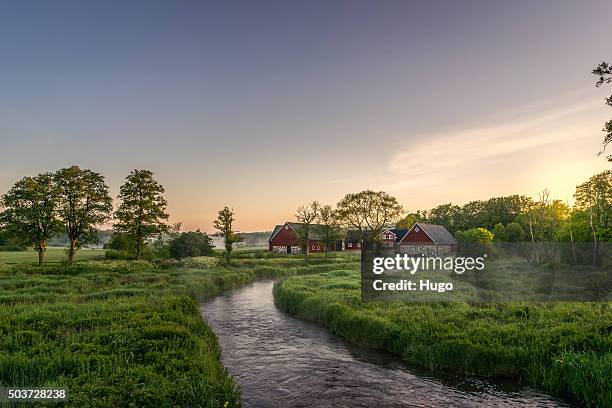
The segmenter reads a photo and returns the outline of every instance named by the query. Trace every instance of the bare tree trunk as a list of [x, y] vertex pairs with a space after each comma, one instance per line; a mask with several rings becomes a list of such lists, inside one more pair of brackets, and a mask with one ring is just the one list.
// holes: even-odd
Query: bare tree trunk
[[575, 249], [575, 245], [573, 237], [573, 233], [571, 225], [571, 222], [569, 225], [570, 240], [571, 244], [572, 254], [573, 264], [576, 265], [577, 263]]
[[140, 238], [137, 238], [136, 243], [136, 257], [139, 261], [142, 257], [142, 243]]
[[[231, 243], [228, 245], [226, 241], [225, 247], [226, 253], [226, 260], [228, 264], [231, 262], [231, 253], [233, 248]], [[225, 239], [227, 240], [227, 238]]]
[[593, 242], [593, 266], [597, 265], [597, 255], [598, 250], [597, 239], [596, 230], [594, 226], [593, 219], [593, 212], [591, 207], [590, 216], [590, 224], [593, 236], [594, 241]]
[[535, 245], [535, 241], [533, 229], [531, 214], [529, 214], [529, 225], [531, 238], [532, 244], [532, 261], [536, 263], [537, 263], [537, 259]]
[[304, 259], [306, 263], [308, 259], [309, 245], [309, 225], [306, 225], [305, 228], [306, 228], [305, 239], [305, 244]]
[[47, 243], [44, 241], [42, 242], [41, 242], [37, 245], [38, 249], [38, 266], [42, 266], [44, 261], [44, 258], [46, 250]]
[[77, 239], [71, 238], [70, 239], [70, 243], [68, 255], [68, 263], [71, 264], [73, 263], [76, 250], [77, 243]]

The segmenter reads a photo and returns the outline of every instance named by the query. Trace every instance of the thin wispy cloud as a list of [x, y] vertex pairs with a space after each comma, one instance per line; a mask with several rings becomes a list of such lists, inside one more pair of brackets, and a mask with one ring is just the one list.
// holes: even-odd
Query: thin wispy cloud
[[600, 102], [596, 101], [581, 104], [555, 112], [549, 112], [539, 117], [527, 118], [522, 120], [454, 132], [417, 137], [420, 141], [405, 147], [390, 159], [389, 170], [392, 174], [402, 175], [409, 174], [416, 175], [442, 171], [449, 171], [466, 165], [496, 158], [502, 156], [514, 154], [530, 149], [534, 149], [554, 143], [563, 143], [577, 141], [584, 138], [584, 133], [565, 127], [559, 126], [566, 118], [588, 110]]

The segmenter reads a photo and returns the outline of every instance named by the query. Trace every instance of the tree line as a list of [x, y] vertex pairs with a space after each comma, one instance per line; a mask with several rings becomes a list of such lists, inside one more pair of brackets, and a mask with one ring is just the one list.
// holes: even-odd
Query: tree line
[[60, 233], [65, 233], [68, 239], [68, 262], [73, 263], [77, 249], [86, 243], [95, 243], [97, 239], [97, 227], [112, 219], [116, 221], [113, 228], [116, 233], [125, 234], [135, 241], [137, 257], [141, 257], [143, 245], [149, 237], [167, 231], [169, 227], [163, 222], [169, 218], [166, 212], [167, 203], [163, 196], [165, 190], [153, 177], [153, 173], [148, 170], [134, 170], [127, 176], [118, 196], [119, 205], [114, 211], [108, 185], [102, 175], [89, 169], [82, 169], [78, 166], [72, 166], [53, 172], [45, 172], [33, 177], [27, 176], [18, 181], [0, 198], [0, 224], [4, 230], [25, 246], [32, 246], [38, 251], [39, 265], [43, 263], [46, 250], [50, 239]]
[[566, 201], [551, 198], [546, 188], [533, 198], [522, 195], [512, 195], [472, 201], [462, 205], [447, 203], [439, 205], [429, 210], [421, 210], [405, 214], [398, 200], [387, 193], [368, 190], [347, 195], [334, 206], [322, 205], [317, 201], [298, 207], [295, 217], [302, 225], [297, 232], [305, 259], [308, 255], [308, 242], [314, 232], [324, 245], [326, 254], [333, 249], [336, 241], [344, 237], [349, 229], [361, 241], [376, 241], [383, 229], [388, 227], [411, 228], [415, 222], [425, 222], [444, 226], [461, 242], [515, 242], [548, 243], [563, 242], [570, 243], [576, 258], [575, 244], [592, 242], [594, 258], [598, 249], [598, 243], [612, 241], [612, 171], [604, 171], [593, 176], [576, 187], [573, 207]]

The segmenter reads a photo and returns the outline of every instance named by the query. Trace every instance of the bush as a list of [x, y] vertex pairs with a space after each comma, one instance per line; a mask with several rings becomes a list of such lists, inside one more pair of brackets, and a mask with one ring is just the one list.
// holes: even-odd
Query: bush
[[521, 242], [525, 240], [525, 233], [521, 225], [515, 222], [513, 222], [506, 225], [506, 234], [508, 242]]
[[170, 241], [169, 246], [169, 252], [171, 257], [179, 259], [190, 257], [196, 257], [212, 255], [213, 249], [212, 239], [208, 234], [198, 231], [193, 231], [182, 233]]
[[183, 267], [191, 268], [202, 269], [214, 267], [219, 264], [219, 259], [215, 257], [205, 256], [198, 257], [191, 257], [183, 259], [181, 263]]
[[458, 252], [463, 255], [470, 256], [482, 256], [483, 254], [494, 255], [494, 248], [492, 244], [494, 235], [491, 232], [484, 228], [475, 228], [456, 232], [456, 238], [459, 244], [459, 248]]
[[136, 244], [134, 239], [124, 234], [119, 234], [115, 233], [107, 244], [104, 245], [104, 249], [111, 249], [119, 251], [131, 252], [135, 252], [136, 248]]

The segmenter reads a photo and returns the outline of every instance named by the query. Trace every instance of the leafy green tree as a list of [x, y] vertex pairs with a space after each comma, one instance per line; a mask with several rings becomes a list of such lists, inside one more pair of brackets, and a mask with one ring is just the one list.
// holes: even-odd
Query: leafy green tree
[[465, 231], [464, 232], [464, 237], [470, 242], [481, 244], [490, 244], [493, 240], [493, 234], [485, 228], [475, 228]]
[[213, 254], [213, 246], [212, 239], [208, 234], [200, 232], [200, 230], [195, 231], [184, 232], [173, 238], [169, 243], [169, 252], [172, 257], [178, 259], [189, 257], [207, 256]]
[[213, 222], [213, 226], [220, 231], [220, 235], [224, 238], [225, 252], [227, 264], [231, 262], [231, 252], [232, 252], [234, 243], [241, 242], [242, 240], [241, 236], [233, 230], [233, 224], [235, 220], [234, 216], [235, 214], [233, 210], [226, 206], [226, 207], [218, 212], [218, 218]]
[[104, 177], [99, 174], [87, 169], [82, 169], [77, 166], [72, 166], [55, 172], [54, 178], [58, 188], [58, 213], [69, 240], [68, 262], [72, 264], [77, 248], [86, 243], [92, 243], [97, 241], [97, 233], [96, 226], [104, 223], [109, 219], [112, 208], [112, 200], [109, 194], [109, 189], [104, 181]]
[[505, 227], [501, 223], [497, 223], [499, 224], [496, 224], [492, 232], [494, 241], [499, 242], [507, 242], [508, 240], [508, 235]]
[[295, 214], [297, 221], [302, 225], [295, 231], [297, 234], [303, 251], [305, 262], [308, 259], [310, 235], [311, 231], [311, 224], [316, 220], [319, 215], [320, 205], [317, 201], [313, 201], [311, 204], [299, 206]]
[[595, 229], [604, 228], [608, 228], [610, 218], [612, 214], [612, 171], [607, 170], [593, 176], [587, 181], [577, 186], [576, 191], [574, 195], [576, 207], [581, 210], [585, 210], [592, 214], [593, 220], [593, 225]]
[[460, 225], [459, 219], [461, 207], [454, 205], [451, 203], [447, 203], [435, 207], [431, 209], [428, 213], [427, 217], [427, 221], [434, 224], [438, 224], [443, 226], [452, 233], [456, 231]]
[[523, 242], [525, 239], [525, 233], [523, 229], [519, 223], [515, 222], [510, 222], [512, 223], [507, 224], [505, 230], [508, 243], [509, 242]]
[[342, 233], [340, 225], [336, 217], [335, 211], [333, 209], [330, 205], [322, 205], [319, 211], [319, 224], [316, 231], [321, 238], [325, 247], [325, 256], [327, 258], [330, 251], [335, 245], [338, 240], [342, 238]]
[[421, 213], [421, 211], [416, 211], [418, 212], [408, 214], [397, 222], [396, 225], [397, 228], [402, 228], [409, 229], [416, 223], [425, 221], [426, 218], [424, 214]]
[[127, 177], [125, 183], [121, 186], [118, 198], [121, 202], [115, 213], [115, 217], [118, 221], [114, 226], [115, 231], [133, 238], [136, 249], [136, 258], [141, 260], [143, 247], [148, 238], [167, 232], [169, 228], [164, 221], [170, 216], [166, 213], [167, 202], [163, 196], [165, 188], [153, 178], [153, 172], [146, 170], [133, 170]]
[[336, 205], [336, 211], [338, 218], [344, 225], [357, 231], [362, 242], [366, 240], [372, 243], [379, 239], [383, 228], [389, 225], [394, 225], [401, 216], [403, 210], [396, 198], [383, 191], [378, 192], [367, 190], [357, 193], [348, 194]]
[[57, 218], [58, 194], [58, 188], [51, 173], [44, 173], [34, 177], [25, 177], [16, 183], [7, 193], [3, 195], [0, 205], [6, 209], [0, 214], [0, 223], [4, 224], [20, 241], [29, 246], [34, 246], [38, 253], [39, 266], [43, 264], [45, 253], [49, 240], [61, 230], [61, 224]]
[[[598, 81], [596, 83], [596, 87], [599, 87], [605, 84], [612, 84], [612, 65], [606, 62], [602, 62], [591, 72], [598, 77]], [[603, 130], [605, 134], [603, 142], [603, 148], [600, 154], [602, 154], [609, 143], [612, 142], [612, 120], [608, 120], [604, 125]], [[605, 99], [605, 104], [612, 107], [612, 95]], [[612, 156], [608, 156], [608, 160], [612, 162]]]
[[475, 228], [456, 232], [455, 236], [459, 244], [459, 252], [463, 254], [473, 256], [485, 254], [493, 255], [494, 249], [492, 244], [493, 238], [493, 233], [484, 228]]

